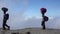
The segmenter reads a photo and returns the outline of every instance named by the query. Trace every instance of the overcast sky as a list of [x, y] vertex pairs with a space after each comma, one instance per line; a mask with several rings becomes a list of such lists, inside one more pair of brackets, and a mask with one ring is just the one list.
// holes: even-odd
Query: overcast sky
[[7, 7], [8, 8], [8, 12], [10, 16], [9, 15], [9, 19], [7, 23], [7, 24], [11, 26], [11, 29], [19, 29], [33, 27], [41, 27], [41, 22], [42, 18], [41, 17], [40, 8], [44, 7], [45, 8], [47, 9], [46, 16], [50, 17], [49, 18], [49, 20], [46, 24], [46, 27], [49, 28], [55, 28], [60, 29], [60, 20], [59, 22], [60, 18], [60, 13], [59, 15], [60, 11], [60, 0], [0, 0], [0, 29], [2, 27], [3, 13], [1, 9], [3, 7]]

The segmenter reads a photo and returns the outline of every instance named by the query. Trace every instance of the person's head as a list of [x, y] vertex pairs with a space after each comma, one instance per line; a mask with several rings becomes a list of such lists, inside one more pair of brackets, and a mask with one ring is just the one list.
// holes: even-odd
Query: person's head
[[48, 10], [45, 8], [42, 8], [40, 9], [41, 11], [43, 17], [46, 12]]
[[3, 6], [1, 10], [5, 13], [4, 14], [8, 11], [8, 8], [4, 7]]

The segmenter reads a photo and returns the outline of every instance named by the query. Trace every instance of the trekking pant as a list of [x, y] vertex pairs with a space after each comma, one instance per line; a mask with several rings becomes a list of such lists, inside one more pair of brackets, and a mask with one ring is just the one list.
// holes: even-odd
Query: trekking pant
[[45, 28], [45, 21], [42, 21], [42, 24], [41, 24], [44, 30]]
[[7, 20], [3, 20], [3, 29], [6, 29], [5, 26], [9, 28], [10, 27], [6, 24]]

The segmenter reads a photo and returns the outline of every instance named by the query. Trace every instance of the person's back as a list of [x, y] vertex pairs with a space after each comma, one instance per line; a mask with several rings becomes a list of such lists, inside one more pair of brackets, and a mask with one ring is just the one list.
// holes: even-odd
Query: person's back
[[4, 15], [4, 19], [7, 20], [9, 19], [9, 14], [8, 13]]

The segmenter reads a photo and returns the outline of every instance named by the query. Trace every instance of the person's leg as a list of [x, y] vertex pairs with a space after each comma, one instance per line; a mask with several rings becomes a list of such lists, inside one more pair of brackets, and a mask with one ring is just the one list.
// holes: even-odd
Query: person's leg
[[4, 19], [3, 22], [3, 30], [7, 29], [5, 27], [5, 25], [6, 21]]
[[6, 25], [4, 25], [8, 27], [8, 30], [10, 30], [10, 25], [9, 27], [6, 23]]
[[44, 21], [43, 28], [44, 30], [45, 28], [45, 23]]
[[[5, 26], [8, 27], [8, 31], [10, 29], [10, 25], [9, 27], [5, 22]], [[7, 20], [6, 21], [7, 23]]]
[[44, 25], [44, 21], [42, 21], [41, 23], [42, 27]]
[[42, 25], [41, 23], [43, 29], [45, 29], [45, 21], [42, 21]]

